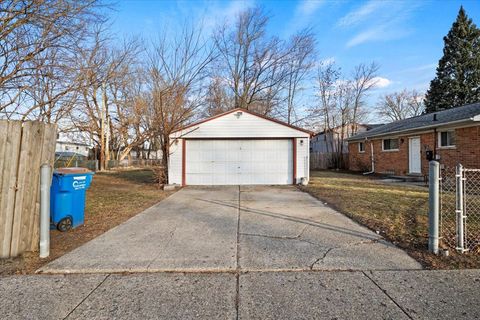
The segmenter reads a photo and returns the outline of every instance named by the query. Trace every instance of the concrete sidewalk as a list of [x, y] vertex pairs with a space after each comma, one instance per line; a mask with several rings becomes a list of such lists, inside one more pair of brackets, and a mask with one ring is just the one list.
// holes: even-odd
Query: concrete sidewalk
[[392, 270], [421, 269], [420, 265], [405, 253], [366, 228], [361, 226], [307, 194], [293, 187], [254, 186], [250, 187], [229, 186], [225, 187], [187, 187], [130, 220], [47, 265], [39, 271], [45, 273], [95, 273], [187, 271], [192, 272], [295, 270], [299, 271], [322, 270]]
[[480, 319], [480, 298], [478, 292], [480, 284], [480, 270], [448, 271], [410, 271], [365, 271], [249, 272], [236, 274], [228, 272], [204, 273], [146, 273], [132, 274], [48, 275], [14, 276], [0, 278], [0, 314], [6, 319], [311, 319]]
[[146, 211], [39, 270], [50, 275], [15, 276], [0, 278], [0, 314], [7, 319], [430, 319], [480, 319], [480, 271], [425, 271], [408, 255], [369, 230], [359, 225], [310, 196], [292, 187], [219, 187], [213, 188], [185, 188]]

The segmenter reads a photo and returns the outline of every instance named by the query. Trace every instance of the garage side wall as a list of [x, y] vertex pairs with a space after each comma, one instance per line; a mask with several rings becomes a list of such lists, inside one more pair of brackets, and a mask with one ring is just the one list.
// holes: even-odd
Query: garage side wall
[[296, 138], [296, 181], [293, 183], [297, 184], [301, 182], [301, 178], [303, 177], [309, 180], [309, 138]]
[[170, 148], [169, 164], [168, 177], [168, 184], [175, 184], [182, 185], [182, 159], [183, 155], [182, 146], [184, 142], [183, 139], [177, 139], [178, 143], [173, 143]]

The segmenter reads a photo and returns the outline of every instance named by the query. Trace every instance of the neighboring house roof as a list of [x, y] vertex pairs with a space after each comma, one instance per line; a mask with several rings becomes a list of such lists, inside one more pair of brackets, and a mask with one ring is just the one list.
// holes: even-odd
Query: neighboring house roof
[[350, 141], [383, 136], [425, 130], [457, 124], [468, 124], [476, 121], [480, 121], [480, 103], [475, 103], [467, 105], [427, 114], [422, 115], [406, 119], [397, 121], [380, 126], [368, 131], [360, 133], [348, 139]]
[[383, 123], [381, 124], [365, 124], [365, 125], [367, 128], [367, 130], [371, 130], [381, 126], [386, 125]]
[[90, 145], [85, 143], [80, 143], [68, 141], [57, 140], [56, 143], [62, 144], [66, 144], [79, 146], [83, 146], [90, 147]]
[[[358, 122], [357, 127], [364, 127], [367, 129], [365, 130], [370, 130], [379, 126], [385, 125], [383, 124], [367, 124], [359, 123]], [[323, 130], [316, 133], [313, 135], [316, 136], [321, 135], [326, 133], [327, 132], [333, 131], [341, 128], [341, 126], [338, 126], [331, 129]], [[348, 124], [344, 126], [347, 127], [351, 127], [352, 124]]]
[[172, 132], [172, 134], [186, 129], [194, 127], [206, 122], [216, 119], [235, 112], [244, 112], [275, 123], [280, 124], [293, 129], [307, 133], [310, 135], [313, 135], [313, 132], [287, 123], [276, 119], [272, 118], [266, 116], [243, 108], [236, 108], [226, 112], [210, 117], [194, 123], [188, 125], [178, 129]]
[[82, 159], [86, 159], [86, 156], [83, 155], [75, 152], [55, 152], [55, 156], [57, 160], [66, 158], [68, 159], [73, 158]]

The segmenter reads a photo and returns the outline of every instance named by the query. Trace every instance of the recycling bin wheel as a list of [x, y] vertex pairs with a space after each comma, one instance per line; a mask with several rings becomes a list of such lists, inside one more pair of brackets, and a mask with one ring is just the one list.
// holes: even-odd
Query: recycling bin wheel
[[57, 229], [62, 232], [66, 232], [72, 229], [72, 224], [73, 226], [72, 220], [70, 217], [66, 217], [59, 221], [59, 222], [57, 225]]

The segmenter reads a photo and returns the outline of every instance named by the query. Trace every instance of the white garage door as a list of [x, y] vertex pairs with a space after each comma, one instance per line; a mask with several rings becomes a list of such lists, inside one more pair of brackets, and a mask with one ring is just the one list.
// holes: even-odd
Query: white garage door
[[221, 185], [278, 184], [291, 184], [293, 180], [293, 148], [291, 139], [280, 139], [276, 140], [186, 140], [186, 165], [185, 169], [187, 185]]

